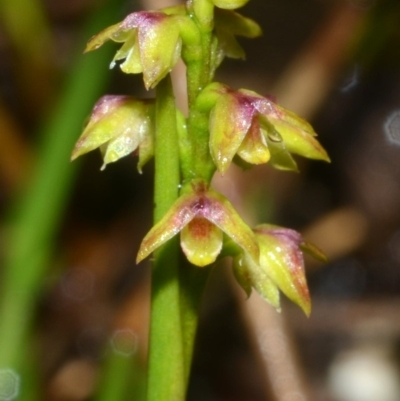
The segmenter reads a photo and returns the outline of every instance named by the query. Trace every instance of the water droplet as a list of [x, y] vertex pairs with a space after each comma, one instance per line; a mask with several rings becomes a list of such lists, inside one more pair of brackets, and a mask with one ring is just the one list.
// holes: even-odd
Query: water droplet
[[14, 370], [7, 368], [3, 369], [0, 369], [0, 401], [10, 401], [14, 399], [19, 395], [20, 387], [20, 377]]
[[282, 142], [282, 138], [278, 131], [275, 130], [271, 132], [268, 132], [268, 139], [272, 141], [277, 143]]

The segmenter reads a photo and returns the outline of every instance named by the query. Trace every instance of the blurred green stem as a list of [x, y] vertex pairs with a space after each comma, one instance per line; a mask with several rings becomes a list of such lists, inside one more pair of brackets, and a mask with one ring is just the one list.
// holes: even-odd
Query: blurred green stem
[[[0, 12], [1, 18], [7, 33], [19, 54], [24, 54], [27, 59], [31, 62], [43, 62], [43, 49], [48, 50], [52, 41], [50, 28], [44, 12], [42, 2], [37, 0], [2, 0], [0, 3]], [[35, 40], [31, 39], [35, 35]]]
[[[4, 267], [0, 305], [0, 367], [8, 367], [16, 369], [23, 358], [25, 337], [35, 309], [35, 302], [41, 290], [41, 285], [49, 263], [54, 237], [67, 201], [77, 164], [69, 164], [70, 154], [83, 122], [95, 101], [104, 89], [107, 79], [110, 75], [107, 68], [98, 68], [99, 65], [106, 65], [111, 56], [111, 48], [107, 49], [79, 58], [65, 83], [64, 91], [49, 123], [42, 134], [42, 146], [37, 158], [38, 162], [29, 185], [12, 216], [11, 225], [11, 234]], [[105, 26], [115, 21], [118, 16], [118, 0], [110, 0], [92, 16], [83, 33], [84, 39]]]
[[[96, 390], [97, 394], [95, 401], [122, 401], [128, 399], [130, 400], [141, 401], [145, 399], [144, 388], [145, 390], [145, 379], [142, 367], [137, 354], [131, 355], [124, 355], [113, 350], [114, 349], [109, 349], [109, 353], [102, 369], [102, 373], [98, 386]], [[128, 391], [134, 392], [135, 397], [127, 397]]]

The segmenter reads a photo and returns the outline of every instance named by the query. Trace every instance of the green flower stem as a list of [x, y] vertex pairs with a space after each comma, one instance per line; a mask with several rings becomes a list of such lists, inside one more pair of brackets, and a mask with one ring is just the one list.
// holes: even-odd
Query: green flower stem
[[[211, 81], [211, 49], [214, 5], [208, 0], [195, 0], [189, 4], [189, 13], [193, 14], [201, 35], [201, 44], [199, 53], [192, 52], [193, 57], [186, 60], [189, 109], [188, 128], [188, 135], [192, 151], [190, 159], [191, 169], [183, 169], [185, 180], [201, 177], [210, 182], [215, 171], [215, 167], [210, 156], [209, 143], [208, 116], [204, 113], [198, 111], [194, 108], [197, 97], [201, 91]], [[197, 328], [200, 304], [209, 273], [211, 268], [200, 269], [192, 265], [185, 260], [181, 262], [180, 277], [182, 336], [185, 367], [185, 381], [187, 386], [189, 380], [194, 344]]]
[[211, 271], [210, 267], [201, 268], [192, 265], [185, 259], [181, 263], [180, 275], [181, 293], [181, 314], [184, 352], [185, 368], [185, 374], [186, 384], [188, 384], [195, 340], [197, 330], [200, 306], [207, 281]]
[[192, 11], [196, 17], [200, 26], [201, 31], [210, 33], [212, 31], [214, 22], [214, 5], [211, 0], [194, 0], [191, 4]]
[[187, 65], [187, 75], [188, 89], [189, 109], [188, 130], [192, 148], [192, 177], [184, 177], [186, 180], [194, 177], [201, 177], [209, 182], [215, 171], [214, 163], [212, 161], [209, 149], [209, 142], [208, 119], [207, 115], [194, 109], [194, 105], [198, 95], [204, 87], [208, 85], [212, 79], [211, 52], [214, 5], [208, 0], [195, 0], [190, 4], [191, 10], [188, 10], [193, 13], [201, 35], [201, 57], [191, 60]]
[[[35, 302], [42, 289], [42, 285], [50, 260], [53, 241], [70, 189], [77, 166], [69, 164], [70, 153], [77, 135], [88, 112], [104, 88], [109, 74], [106, 69], [100, 69], [96, 66], [105, 64], [110, 57], [111, 48], [80, 60], [75, 66], [66, 82], [65, 88], [51, 120], [42, 135], [43, 142], [38, 159], [38, 163], [31, 182], [13, 215], [5, 263], [1, 281], [0, 318], [0, 366], [18, 369], [24, 358], [25, 344], [27, 340], [27, 332], [34, 316]], [[86, 37], [111, 22], [118, 16], [118, 1], [111, 0], [94, 15], [89, 22], [82, 37]]]
[[[152, 270], [152, 284], [150, 338], [147, 401], [183, 401], [185, 397], [185, 382], [182, 337], [181, 329], [178, 268], [179, 262], [179, 249], [178, 236], [169, 241], [156, 252]], [[156, 100], [155, 161], [155, 191], [154, 198], [155, 202], [154, 221], [158, 222], [169, 209], [177, 198], [180, 181], [179, 170], [179, 157], [178, 136], [176, 126], [176, 113], [175, 104], [170, 77], [169, 76], [158, 84]]]

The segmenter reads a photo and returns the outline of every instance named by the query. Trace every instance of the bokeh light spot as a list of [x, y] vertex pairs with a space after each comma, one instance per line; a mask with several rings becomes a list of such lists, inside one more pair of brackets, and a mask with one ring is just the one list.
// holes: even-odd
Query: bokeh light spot
[[110, 342], [114, 352], [123, 356], [128, 357], [136, 353], [138, 344], [138, 338], [136, 334], [132, 330], [126, 329], [115, 330]]
[[394, 112], [387, 118], [387, 119], [384, 125], [384, 130], [387, 138], [390, 143], [395, 145], [400, 146], [400, 111], [398, 110]]
[[6, 368], [4, 369], [0, 369], [0, 401], [10, 401], [14, 399], [19, 395], [20, 385], [20, 376], [11, 369]]

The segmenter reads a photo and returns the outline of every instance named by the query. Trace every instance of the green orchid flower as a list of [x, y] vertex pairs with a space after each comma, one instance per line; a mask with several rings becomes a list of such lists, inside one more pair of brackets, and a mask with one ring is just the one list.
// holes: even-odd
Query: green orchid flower
[[88, 123], [73, 149], [71, 161], [82, 155], [99, 147], [103, 156], [103, 163], [102, 170], [108, 164], [116, 161], [125, 156], [137, 151], [139, 155], [138, 169], [141, 174], [143, 165], [153, 156], [153, 129], [150, 117], [152, 113], [153, 101], [149, 100], [138, 100], [128, 96], [108, 95], [101, 98], [94, 107]]
[[236, 154], [246, 162], [252, 164], [260, 164], [270, 161], [274, 167], [286, 170], [297, 170], [297, 165], [290, 153], [294, 153], [309, 158], [330, 161], [327, 153], [316, 139], [316, 134], [310, 124], [295, 114], [279, 106], [272, 101], [252, 91], [241, 89], [236, 91], [221, 83], [212, 83], [198, 96], [196, 108], [204, 112], [209, 112], [210, 150], [217, 169], [224, 175]]
[[211, 189], [206, 182], [199, 180], [194, 180], [187, 187], [165, 216], [152, 228], [142, 241], [137, 258], [137, 264], [167, 241], [180, 232], [181, 238], [181, 247], [187, 258], [192, 264], [202, 267], [213, 263], [221, 251], [223, 244], [223, 232], [229, 237], [255, 261], [258, 261], [259, 253], [258, 245], [255, 236], [252, 231], [240, 217], [231, 204], [224, 196]]
[[199, 40], [196, 36], [197, 28], [188, 16], [180, 14], [180, 7], [175, 11], [179, 14], [168, 14], [175, 12], [174, 8], [163, 11], [144, 11], [131, 13], [121, 22], [107, 28], [91, 38], [84, 52], [95, 50], [109, 40], [123, 44], [114, 57], [111, 63], [111, 69], [119, 61], [124, 60], [120, 65], [122, 72], [135, 74], [142, 73], [146, 89], [154, 88], [173, 68], [181, 56], [182, 40], [189, 42]]
[[243, 251], [235, 257], [233, 266], [235, 275], [239, 283], [249, 296], [253, 288], [265, 299], [279, 311], [280, 305], [279, 290], [300, 307], [308, 317], [311, 311], [311, 302], [304, 269], [303, 251], [307, 252], [318, 259], [326, 261], [325, 255], [313, 245], [304, 241], [301, 235], [294, 230], [266, 224], [255, 227], [254, 231], [260, 250], [260, 258], [258, 264]]

